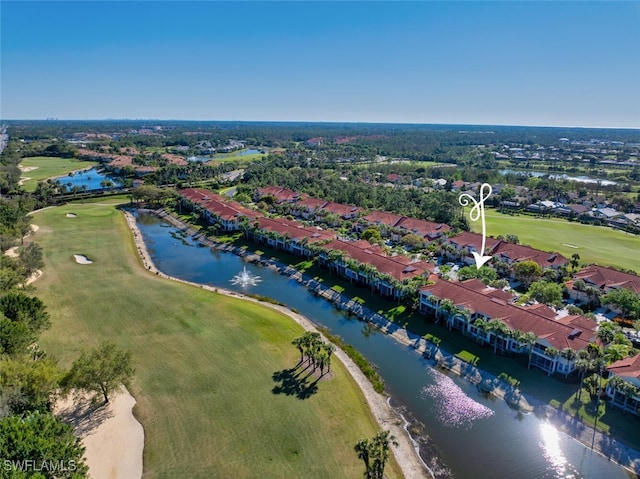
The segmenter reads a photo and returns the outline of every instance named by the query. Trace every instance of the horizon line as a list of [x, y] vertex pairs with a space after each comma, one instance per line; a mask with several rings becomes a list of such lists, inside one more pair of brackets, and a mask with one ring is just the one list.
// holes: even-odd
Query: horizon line
[[590, 129], [640, 130], [640, 126], [636, 127], [624, 126], [588, 126], [554, 125], [528, 124], [482, 123], [452, 123], [446, 122], [442, 123], [428, 122], [370, 121], [362, 121], [314, 120], [252, 120], [230, 119], [223, 120], [217, 119], [180, 119], [176, 118], [170, 119], [148, 118], [52, 118], [24, 118], [0, 119], [0, 123], [5, 122], [33, 121], [44, 122], [63, 122], [67, 121], [74, 122], [114, 122], [118, 121], [129, 122], [199, 122], [236, 123], [301, 123], [312, 124], [316, 123], [329, 124], [357, 124], [380, 125], [420, 125], [457, 126], [508, 127], [547, 128]]

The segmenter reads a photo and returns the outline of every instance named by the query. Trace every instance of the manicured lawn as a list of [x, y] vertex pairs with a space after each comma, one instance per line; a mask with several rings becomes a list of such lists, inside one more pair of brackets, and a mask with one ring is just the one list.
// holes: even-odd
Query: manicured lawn
[[[640, 236], [628, 234], [608, 227], [586, 225], [561, 219], [536, 218], [528, 215], [512, 215], [504, 214], [489, 209], [486, 213], [486, 228], [488, 236], [494, 236], [512, 234], [517, 235], [521, 243], [547, 251], [557, 251], [569, 259], [573, 253], [579, 253], [581, 263], [594, 263], [632, 269], [640, 273]], [[481, 232], [481, 223], [471, 223], [472, 231]]]
[[[41, 227], [34, 237], [44, 250], [46, 265], [44, 276], [36, 282], [37, 294], [47, 303], [53, 326], [42, 337], [42, 347], [67, 367], [82, 349], [108, 339], [133, 352], [136, 374], [132, 391], [138, 402], [135, 411], [145, 430], [144, 469], [148, 478], [277, 477], [361, 477], [364, 467], [352, 449], [358, 438], [372, 436], [378, 429], [358, 388], [337, 360], [332, 362], [333, 379], [319, 382], [317, 392], [306, 399], [271, 391], [282, 382], [274, 381], [273, 374], [296, 366], [299, 353], [289, 342], [303, 331], [294, 321], [263, 306], [221, 296], [149, 274], [142, 268], [123, 216], [113, 206], [73, 204], [34, 213], [34, 223]], [[95, 261], [90, 265], [76, 265], [72, 254], [83, 254]], [[400, 477], [396, 463], [391, 462], [386, 471], [390, 477]], [[77, 218], [67, 218], [65, 213], [75, 213]]]
[[66, 158], [48, 157], [29, 157], [23, 159], [20, 165], [24, 167], [37, 167], [37, 169], [22, 173], [23, 176], [31, 179], [25, 181], [23, 186], [26, 191], [31, 192], [35, 191], [38, 181], [44, 180], [50, 178], [65, 175], [72, 171], [89, 168], [94, 166], [98, 163]]

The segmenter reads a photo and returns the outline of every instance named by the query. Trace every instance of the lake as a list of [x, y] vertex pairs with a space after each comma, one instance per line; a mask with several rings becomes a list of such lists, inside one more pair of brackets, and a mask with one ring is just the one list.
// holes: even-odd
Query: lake
[[546, 172], [528, 170], [524, 170], [504, 169], [499, 171], [502, 175], [513, 174], [525, 176], [539, 177], [548, 176], [553, 179], [557, 179], [573, 181], [585, 183], [599, 183], [604, 186], [608, 186], [617, 184], [617, 182], [609, 180], [605, 180], [586, 176], [569, 176], [565, 174], [557, 174]]

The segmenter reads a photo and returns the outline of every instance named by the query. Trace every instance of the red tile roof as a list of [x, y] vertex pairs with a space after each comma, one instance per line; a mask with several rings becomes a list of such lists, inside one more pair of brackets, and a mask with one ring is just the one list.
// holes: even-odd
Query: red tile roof
[[295, 221], [288, 220], [285, 218], [263, 218], [256, 219], [260, 229], [266, 231], [272, 231], [293, 240], [301, 241], [305, 239], [312, 243], [334, 239], [338, 236], [334, 231], [328, 230], [321, 230], [311, 227], [306, 227]]
[[296, 200], [300, 197], [300, 193], [295, 192], [291, 190], [282, 187], [276, 186], [268, 186], [266, 187], [258, 188], [258, 192], [261, 198], [262, 197], [269, 195], [271, 195], [275, 197], [278, 203], [285, 202], [291, 202]]
[[546, 252], [527, 246], [514, 244], [503, 241], [499, 241], [492, 249], [491, 247], [489, 254], [495, 256], [500, 256], [507, 259], [511, 262], [518, 262], [528, 260], [534, 261], [542, 267], [550, 267], [566, 265], [568, 261], [564, 256], [559, 253], [552, 253]]
[[625, 378], [629, 378], [640, 379], [640, 354], [631, 357], [622, 359], [615, 362], [608, 366], [607, 370], [614, 373], [618, 376]]
[[395, 226], [398, 222], [405, 217], [399, 215], [387, 212], [381, 211], [373, 211], [361, 218], [370, 223], [378, 225], [382, 224], [391, 227]]
[[247, 208], [235, 201], [229, 200], [223, 197], [205, 189], [189, 189], [180, 190], [178, 193], [183, 197], [194, 203], [198, 204], [210, 212], [223, 219], [229, 221], [244, 216], [250, 219], [254, 219], [263, 216], [258, 212]]
[[614, 269], [607, 267], [595, 265], [591, 265], [581, 270], [574, 275], [573, 280], [581, 279], [587, 283], [594, 285], [604, 291], [613, 288], [624, 288], [632, 290], [635, 294], [640, 294], [640, 276], [618, 271]]
[[[482, 235], [475, 233], [467, 232], [463, 232], [459, 234], [451, 237], [447, 241], [461, 249], [466, 248], [479, 252], [482, 246]], [[490, 237], [486, 237], [486, 248], [490, 249], [496, 246], [500, 241]]]
[[441, 299], [448, 298], [457, 306], [479, 313], [492, 319], [501, 319], [510, 329], [525, 332], [533, 332], [537, 337], [545, 340], [552, 346], [560, 350], [569, 347], [577, 351], [586, 348], [589, 342], [595, 341], [596, 322], [583, 317], [572, 317], [569, 322], [555, 320], [538, 313], [535, 309], [526, 309], [491, 296], [488, 288], [483, 291], [476, 290], [478, 284], [465, 281], [456, 283], [443, 280], [439, 280], [435, 284], [422, 287], [419, 291], [427, 291]]
[[404, 217], [394, 226], [401, 228], [427, 238], [434, 239], [451, 230], [449, 226], [443, 223], [435, 223], [430, 221], [412, 218]]
[[367, 241], [347, 242], [337, 239], [321, 247], [327, 251], [334, 250], [344, 251], [348, 256], [362, 264], [369, 264], [373, 266], [381, 273], [388, 274], [399, 281], [412, 278], [421, 275], [430, 274], [436, 268], [433, 264], [421, 261], [413, 262], [404, 255], [390, 256], [385, 255], [380, 247], [370, 245]]
[[297, 200], [296, 204], [305, 207], [309, 211], [314, 211], [319, 209], [327, 203], [328, 201], [312, 197], [306, 196]]
[[337, 215], [343, 217], [350, 216], [364, 211], [362, 208], [350, 205], [332, 202], [327, 202], [321, 209]]

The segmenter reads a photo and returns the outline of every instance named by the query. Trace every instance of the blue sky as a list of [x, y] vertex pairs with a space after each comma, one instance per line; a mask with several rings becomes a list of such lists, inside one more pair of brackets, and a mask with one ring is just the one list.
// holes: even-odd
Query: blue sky
[[221, 120], [342, 121], [422, 123], [495, 124], [621, 127], [640, 128], [640, 2], [461, 2], [307, 2], [182, 2], [160, 1], [127, 2], [57, 1], [0, 1], [1, 32], [0, 58], [0, 118], [11, 119], [45, 118], [76, 119], [130, 118]]

